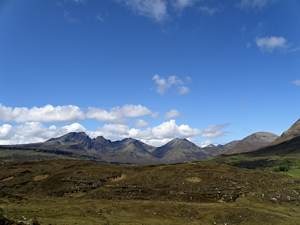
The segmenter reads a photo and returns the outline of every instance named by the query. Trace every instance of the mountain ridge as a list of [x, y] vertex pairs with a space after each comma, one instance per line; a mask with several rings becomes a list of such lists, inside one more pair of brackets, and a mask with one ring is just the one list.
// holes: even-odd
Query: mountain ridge
[[273, 144], [275, 145], [278, 144], [282, 143], [286, 141], [288, 141], [299, 136], [300, 136], [300, 119], [298, 120], [289, 128], [284, 132], [283, 132], [281, 136], [276, 139]]
[[[289, 146], [296, 146], [288, 143], [295, 138], [300, 137], [300, 119], [286, 131], [280, 137], [269, 132], [257, 132], [250, 135], [241, 140], [233, 141], [223, 145], [211, 145], [204, 147], [200, 147], [189, 140], [185, 138], [176, 138], [159, 147], [155, 147], [133, 138], [125, 138], [121, 140], [112, 141], [102, 136], [92, 138], [84, 132], [71, 132], [56, 138], [52, 138], [44, 142], [40, 143], [6, 146], [9, 149], [31, 149], [39, 151], [57, 154], [82, 156], [96, 160], [115, 163], [146, 164], [179, 163], [202, 160], [221, 155], [229, 155], [240, 154], [263, 151], [270, 151], [279, 144], [284, 143]], [[298, 144], [298, 141], [294, 142]]]

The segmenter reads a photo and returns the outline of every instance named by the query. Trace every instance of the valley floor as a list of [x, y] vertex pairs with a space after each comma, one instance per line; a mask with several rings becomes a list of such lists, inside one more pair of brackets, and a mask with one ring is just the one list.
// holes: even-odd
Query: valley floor
[[227, 224], [260, 225], [300, 225], [300, 212], [299, 207], [286, 205], [257, 203], [244, 199], [235, 203], [190, 203], [171, 201], [141, 201], [137, 200], [133, 201], [129, 200], [125, 201], [103, 200], [81, 199], [46, 198], [44, 199], [29, 199], [19, 202], [13, 202], [3, 199], [0, 201], [0, 207], [4, 208], [7, 215], [17, 221], [30, 221], [30, 219], [35, 218], [42, 224], [57, 224], [61, 225], [65, 224], [90, 225], [159, 225], [180, 225], [184, 224], [197, 225], [208, 225], [212, 224], [221, 225]]
[[14, 221], [21, 221], [25, 224], [30, 224], [35, 219], [42, 225], [162, 225], [300, 225], [300, 182], [299, 178], [269, 171], [244, 169], [212, 161], [172, 165], [148, 166], [136, 166], [108, 165], [85, 161], [63, 160], [51, 160], [38, 162], [0, 162], [0, 214]]

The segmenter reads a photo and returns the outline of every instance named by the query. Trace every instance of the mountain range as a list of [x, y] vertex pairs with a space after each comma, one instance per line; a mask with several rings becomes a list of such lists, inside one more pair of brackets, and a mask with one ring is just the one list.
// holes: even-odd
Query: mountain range
[[101, 136], [94, 138], [90, 138], [85, 132], [72, 132], [57, 138], [53, 138], [43, 143], [39, 143], [10, 146], [2, 146], [2, 148], [35, 150], [60, 155], [70, 155], [78, 157], [86, 157], [93, 160], [119, 163], [142, 164], [177, 163], [201, 160], [220, 155], [228, 155], [245, 153], [248, 154], [267, 154], [273, 152], [277, 154], [287, 151], [291, 152], [300, 150], [300, 119], [294, 125], [280, 136], [266, 132], [257, 132], [241, 140], [231, 142], [224, 145], [212, 145], [202, 148], [188, 140], [177, 138], [160, 147], [154, 147], [146, 144], [136, 139], [128, 138], [118, 141], [111, 141]]

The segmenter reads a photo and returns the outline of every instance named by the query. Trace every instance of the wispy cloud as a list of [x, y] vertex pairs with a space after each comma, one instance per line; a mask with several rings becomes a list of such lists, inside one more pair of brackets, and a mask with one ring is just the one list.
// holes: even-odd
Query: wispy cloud
[[239, 7], [242, 9], [261, 9], [265, 7], [269, 4], [273, 2], [273, 0], [240, 0]]
[[223, 136], [226, 134], [225, 128], [228, 127], [229, 124], [221, 124], [219, 125], [214, 125], [210, 126], [202, 131], [201, 134], [202, 137], [209, 138], [215, 138]]
[[160, 22], [166, 19], [168, 14], [167, 5], [167, 1], [165, 0], [118, 0], [118, 2], [122, 3], [129, 7], [130, 8], [136, 13], [140, 15], [148, 17], [153, 19], [158, 22]]
[[281, 50], [286, 49], [289, 47], [288, 42], [286, 38], [281, 36], [268, 36], [266, 37], [262, 37], [258, 38], [257, 37], [255, 41], [257, 46], [261, 51], [270, 53], [276, 50]]
[[188, 7], [190, 7], [197, 3], [200, 0], [175, 0], [171, 1], [172, 6], [176, 9], [178, 10], [182, 10]]
[[97, 21], [102, 23], [106, 20], [104, 18], [101, 14], [97, 14], [95, 18], [96, 18]]
[[185, 79], [182, 79], [177, 76], [174, 76], [162, 77], [159, 75], [154, 75], [152, 79], [153, 80], [155, 85], [156, 85], [156, 90], [159, 94], [163, 95], [168, 91], [173, 89], [180, 95], [185, 95], [189, 93], [190, 92], [190, 88], [187, 85], [190, 83], [191, 79], [190, 77], [186, 77]]
[[300, 79], [298, 80], [296, 80], [292, 81], [292, 85], [293, 84], [300, 87]]
[[169, 111], [168, 111], [165, 116], [166, 119], [172, 119], [176, 118], [180, 116], [180, 112], [178, 110], [174, 109], [173, 109]]
[[293, 47], [289, 49], [289, 53], [295, 53], [300, 51], [300, 47]]
[[220, 12], [221, 10], [219, 8], [206, 6], [199, 6], [198, 8], [200, 12], [201, 12], [210, 16], [212, 16]]
[[66, 1], [75, 2], [73, 3], [79, 4], [83, 4], [87, 3], [87, 0], [64, 0]]
[[65, 19], [68, 23], [77, 24], [75, 23], [80, 23], [81, 21], [81, 20], [73, 15], [72, 14], [70, 11], [66, 10], [64, 10], [63, 14]]
[[199, 9], [200, 12], [210, 15], [213, 15], [220, 11], [215, 7], [210, 7], [206, 5], [204, 1], [200, 0], [114, 0], [125, 5], [135, 12], [136, 14], [148, 17], [159, 23], [164, 22], [168, 18], [169, 18], [175, 14], [184, 10], [188, 8], [192, 8]]

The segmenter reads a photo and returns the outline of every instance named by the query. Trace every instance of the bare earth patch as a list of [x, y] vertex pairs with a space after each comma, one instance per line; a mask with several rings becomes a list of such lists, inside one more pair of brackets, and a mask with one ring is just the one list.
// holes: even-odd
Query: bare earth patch
[[190, 177], [185, 179], [187, 180], [185, 181], [192, 183], [199, 183], [203, 180], [201, 178], [195, 177]]
[[34, 177], [33, 180], [34, 181], [36, 182], [44, 180], [48, 178], [50, 176], [46, 174], [47, 175], [39, 175]]

